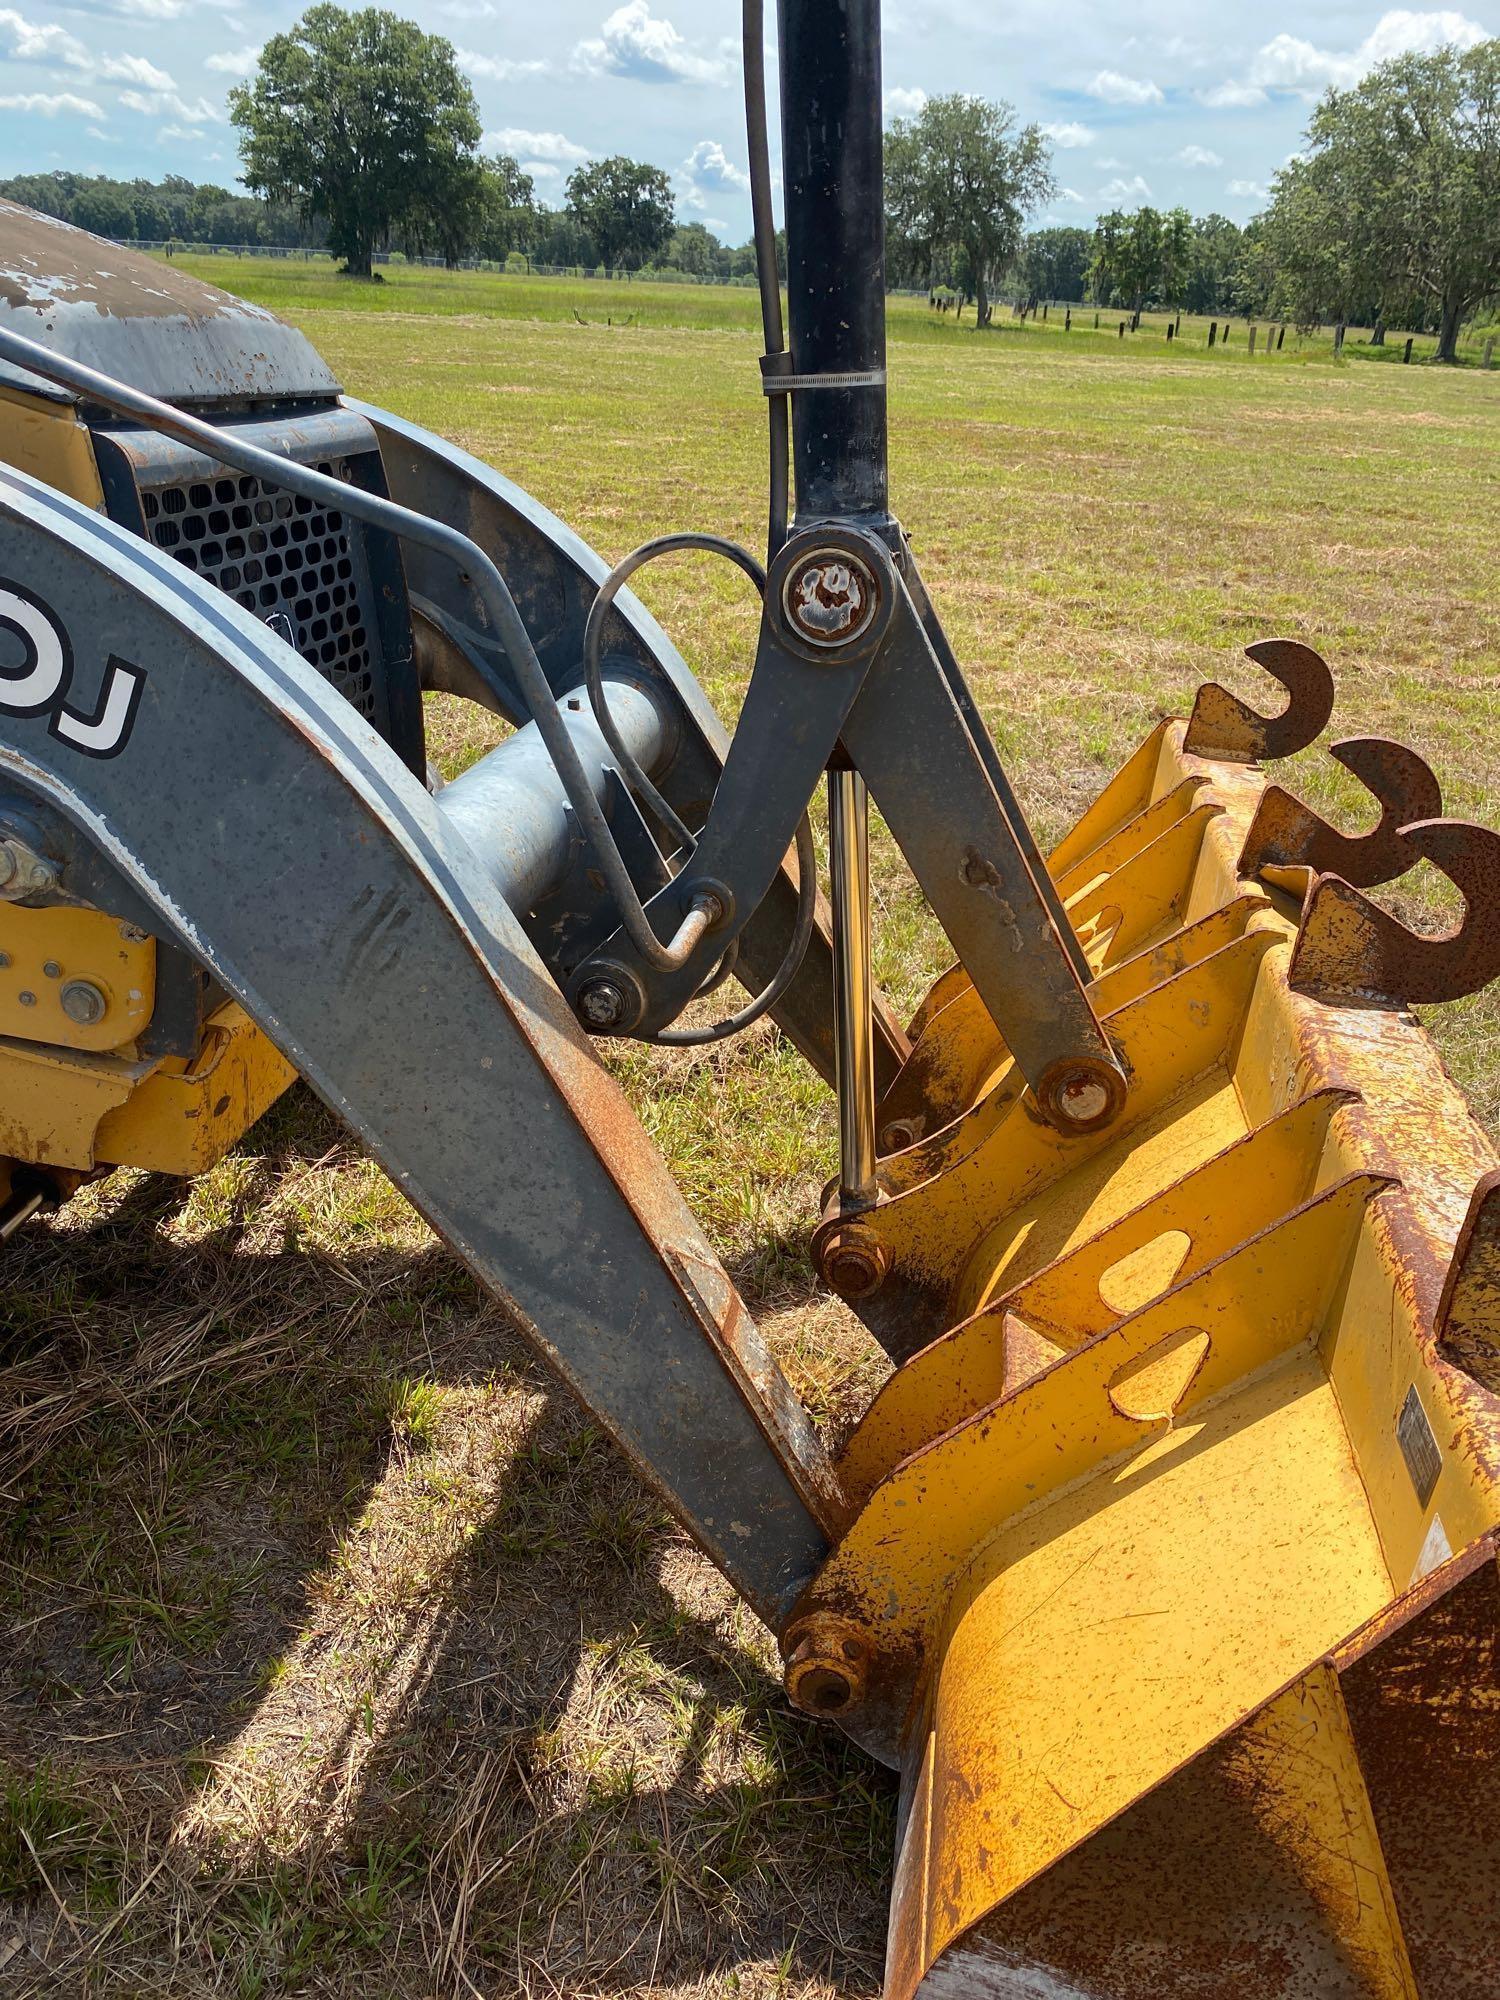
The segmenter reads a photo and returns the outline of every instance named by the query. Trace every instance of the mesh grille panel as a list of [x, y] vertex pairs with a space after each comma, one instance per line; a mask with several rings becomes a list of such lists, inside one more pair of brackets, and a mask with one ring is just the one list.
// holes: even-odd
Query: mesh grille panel
[[[342, 513], [324, 509], [306, 498], [263, 486], [260, 479], [221, 468], [214, 476], [139, 488], [147, 534], [153, 542], [276, 630], [371, 722], [377, 721], [374, 664], [374, 618], [364, 554]], [[352, 467], [346, 457], [318, 461], [317, 470], [352, 483]]]

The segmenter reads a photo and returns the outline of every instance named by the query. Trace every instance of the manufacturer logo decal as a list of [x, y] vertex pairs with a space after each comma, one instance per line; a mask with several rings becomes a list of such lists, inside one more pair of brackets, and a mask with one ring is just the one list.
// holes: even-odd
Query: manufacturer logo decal
[[0, 710], [22, 716], [47, 716], [49, 734], [88, 755], [105, 759], [116, 755], [126, 746], [133, 728], [146, 678], [144, 671], [110, 655], [100, 696], [92, 713], [73, 707], [67, 700], [73, 670], [73, 656], [67, 633], [54, 613], [40, 599], [16, 583], [0, 577], [0, 630], [17, 636], [24, 652], [20, 666], [0, 666]]

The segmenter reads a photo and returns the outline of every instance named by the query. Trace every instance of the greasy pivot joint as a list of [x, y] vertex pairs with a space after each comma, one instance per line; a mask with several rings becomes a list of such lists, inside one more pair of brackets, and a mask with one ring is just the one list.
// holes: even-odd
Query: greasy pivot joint
[[828, 1286], [846, 1300], [855, 1301], [871, 1297], [884, 1283], [890, 1264], [889, 1251], [868, 1222], [855, 1219], [838, 1219], [814, 1244], [814, 1255], [820, 1275]]
[[1094, 1132], [1113, 1122], [1124, 1106], [1127, 1090], [1126, 1079], [1119, 1071], [1102, 1062], [1083, 1057], [1056, 1063], [1043, 1074], [1036, 1093], [1039, 1107], [1050, 1124], [1064, 1134], [1079, 1135]]
[[871, 1650], [870, 1641], [859, 1627], [830, 1613], [818, 1612], [794, 1624], [786, 1635], [784, 1655], [784, 1682], [789, 1699], [802, 1712], [825, 1718], [841, 1717], [859, 1706], [865, 1697]]

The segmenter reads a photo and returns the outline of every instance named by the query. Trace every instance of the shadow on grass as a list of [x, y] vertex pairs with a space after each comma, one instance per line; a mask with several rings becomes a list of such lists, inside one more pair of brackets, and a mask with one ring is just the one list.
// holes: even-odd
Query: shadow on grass
[[861, 1993], [876, 1988], [892, 1835], [892, 1783], [858, 1753], [786, 1712], [768, 1638], [687, 1544], [608, 1442], [553, 1387], [504, 1318], [305, 1091], [250, 1135], [246, 1152], [191, 1188], [121, 1175], [15, 1246], [0, 1359], [0, 1607], [13, 1639], [0, 1673], [0, 1946], [19, 1938], [6, 1981], [25, 1992], [313, 1994]]

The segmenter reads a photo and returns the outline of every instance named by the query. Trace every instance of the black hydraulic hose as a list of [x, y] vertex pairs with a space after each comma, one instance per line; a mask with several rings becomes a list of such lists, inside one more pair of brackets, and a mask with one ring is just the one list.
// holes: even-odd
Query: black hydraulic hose
[[[763, 0], [742, 0], [742, 59], [753, 230], [765, 352], [769, 356], [784, 353], [785, 345], [772, 197], [765, 72]], [[768, 397], [769, 437], [768, 562], [774, 558], [786, 540], [789, 510], [790, 468], [790, 416], [788, 396], [777, 393]]]
[[[508, 586], [490, 557], [457, 529], [249, 443], [229, 429], [221, 429], [13, 332], [0, 330], [0, 359], [76, 391], [87, 400], [197, 449], [210, 458], [434, 551], [454, 564], [462, 580], [472, 584], [485, 604], [570, 804], [588, 836], [627, 933], [642, 958], [656, 970], [676, 970], [687, 954], [656, 937], [555, 699]], [[476, 669], [504, 705], [511, 696], [485, 660], [475, 658]]]
[[[587, 690], [600, 731], [627, 778], [691, 856], [697, 840], [649, 778], [619, 734], [610, 712], [600, 657], [604, 625], [610, 609], [629, 576], [660, 555], [687, 550], [699, 550], [724, 556], [748, 574], [763, 599], [766, 581], [765, 571], [747, 551], [725, 538], [688, 530], [648, 540], [621, 560], [603, 582], [590, 609], [584, 637], [583, 660]], [[816, 859], [808, 816], [804, 812], [797, 831], [798, 903], [792, 938], [781, 963], [768, 985], [741, 1009], [704, 1029], [668, 1029], [632, 1038], [663, 1046], [701, 1046], [723, 1040], [753, 1024], [776, 1004], [799, 971], [811, 940], [816, 911]], [[739, 952], [737, 939], [694, 997], [699, 999], [719, 988], [733, 970]]]
[[584, 636], [583, 661], [587, 690], [599, 729], [626, 778], [689, 855], [696, 849], [696, 839], [648, 776], [618, 732], [610, 711], [602, 677], [601, 650], [604, 624], [609, 611], [627, 579], [647, 563], [666, 553], [695, 549], [724, 556], [747, 574], [763, 599], [765, 587], [765, 571], [746, 550], [728, 539], [700, 532], [686, 531], [652, 538], [625, 556], [603, 581], [590, 609]]

